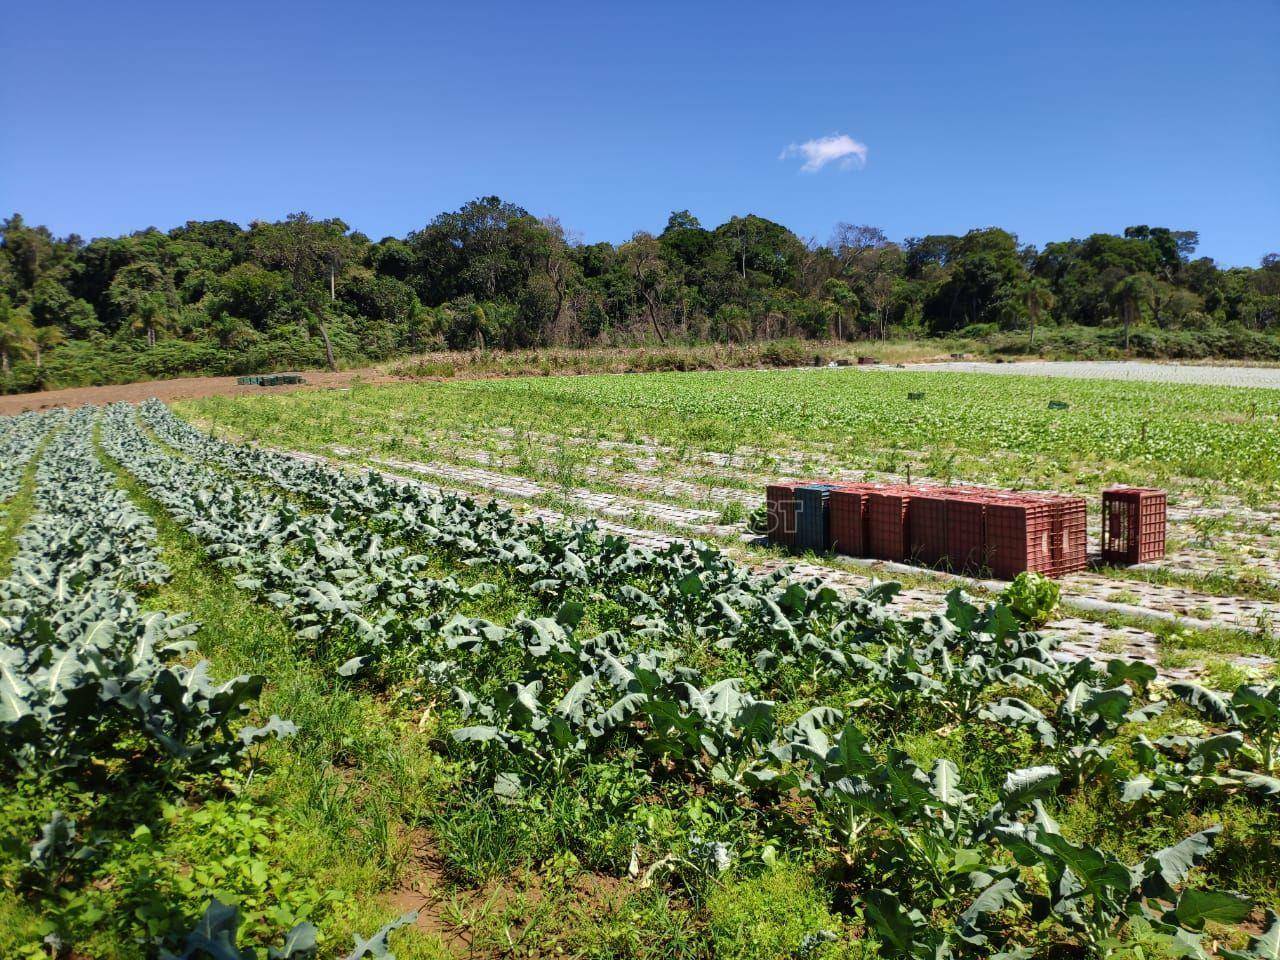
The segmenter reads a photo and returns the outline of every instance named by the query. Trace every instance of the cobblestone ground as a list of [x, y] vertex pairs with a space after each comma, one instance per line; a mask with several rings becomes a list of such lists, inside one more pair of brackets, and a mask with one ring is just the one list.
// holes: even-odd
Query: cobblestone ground
[[[668, 503], [612, 495], [576, 487], [559, 487], [480, 467], [468, 467], [453, 463], [376, 459], [374, 469], [398, 479], [427, 478], [428, 486], [465, 493], [484, 491], [528, 515], [554, 523], [594, 516], [602, 529], [656, 549], [688, 536], [735, 537], [742, 545], [730, 548], [737, 558], [763, 573], [789, 563], [799, 574], [816, 576], [845, 591], [863, 589], [875, 579], [894, 579], [894, 570], [876, 563], [858, 571], [808, 560], [792, 561], [758, 555], [745, 546], [755, 540], [739, 526], [716, 523], [716, 511], [678, 507]], [[1051, 624], [1047, 632], [1061, 636], [1063, 657], [1095, 656], [1103, 659], [1122, 656], [1150, 661], [1170, 678], [1192, 676], [1198, 671], [1188, 667], [1160, 667], [1159, 639], [1154, 633], [1134, 627], [1111, 625], [1077, 616], [1065, 616]], [[1215, 618], [1197, 621], [1207, 624], [1253, 628], [1244, 622], [1249, 609], [1224, 603], [1222, 609], [1208, 607], [1207, 602], [1222, 600], [1140, 583], [1125, 583], [1137, 595], [1137, 606], [1180, 614], [1181, 607], [1215, 609]], [[904, 589], [894, 601], [905, 613], [926, 613], [938, 610], [947, 591], [957, 583], [974, 585], [966, 578], [937, 575], [938, 584]], [[1240, 667], [1268, 667], [1271, 661], [1266, 657], [1244, 656], [1232, 658]], [[1086, 591], [1094, 580], [1106, 588], [1115, 583], [1102, 577], [1079, 577]], [[332, 451], [340, 460], [359, 455], [357, 450], [337, 446]], [[536, 499], [553, 499], [563, 510], [531, 502]], [[1078, 586], [1074, 577], [1066, 584], [1074, 596]], [[1266, 605], [1280, 615], [1280, 605]], [[676, 529], [657, 529], [649, 523]]]

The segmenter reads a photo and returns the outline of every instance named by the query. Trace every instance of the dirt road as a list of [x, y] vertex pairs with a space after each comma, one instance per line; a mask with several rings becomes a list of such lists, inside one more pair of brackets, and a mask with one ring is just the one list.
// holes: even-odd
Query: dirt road
[[338, 372], [310, 371], [304, 373], [306, 386], [259, 387], [238, 385], [234, 376], [185, 378], [118, 385], [61, 389], [41, 392], [0, 396], [0, 415], [13, 415], [26, 410], [99, 404], [121, 401], [136, 402], [155, 397], [167, 402], [177, 400], [213, 396], [257, 395], [309, 389], [331, 389], [349, 386], [354, 382], [371, 383], [389, 383], [400, 379], [389, 376], [374, 368]]

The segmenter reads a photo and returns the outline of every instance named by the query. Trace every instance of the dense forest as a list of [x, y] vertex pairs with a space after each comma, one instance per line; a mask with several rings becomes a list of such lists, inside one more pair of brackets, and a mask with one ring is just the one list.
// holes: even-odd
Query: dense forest
[[191, 373], [236, 373], [376, 361], [425, 350], [707, 341], [736, 342], [782, 337], [857, 339], [961, 334], [974, 337], [1012, 336], [1028, 350], [1055, 342], [1095, 351], [1280, 359], [1280, 255], [1268, 254], [1257, 268], [1223, 268], [1197, 253], [1198, 233], [1143, 225], [1034, 247], [998, 227], [892, 241], [877, 227], [840, 223], [826, 244], [801, 238], [780, 224], [749, 214], [708, 229], [687, 211], [672, 213], [661, 233], [638, 232], [622, 245], [580, 243], [553, 218], [539, 219], [515, 204], [486, 196], [403, 237], [373, 241], [341, 221], [296, 214], [281, 222], [192, 221], [166, 232], [152, 228], [118, 238], [57, 237], [15, 214], [0, 226], [0, 384], [6, 391], [112, 382]]

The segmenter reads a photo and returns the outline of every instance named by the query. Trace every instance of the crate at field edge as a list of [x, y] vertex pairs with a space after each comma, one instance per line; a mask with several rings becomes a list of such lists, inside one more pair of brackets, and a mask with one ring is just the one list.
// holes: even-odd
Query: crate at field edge
[[[971, 498], [981, 499], [982, 505], [981, 533], [978, 548], [970, 566], [966, 572], [975, 573], [987, 572], [992, 573], [992, 552], [988, 536], [988, 507], [992, 504], [1010, 506], [1016, 506], [1025, 502], [1028, 495], [1022, 492], [988, 488], [971, 488]], [[1008, 515], [1005, 519], [1006, 529], [1008, 524]], [[999, 517], [996, 525], [1000, 525]]]
[[237, 385], [259, 385], [262, 379], [260, 375], [250, 375], [248, 376], [242, 376], [237, 378]]
[[908, 515], [914, 488], [906, 485], [892, 485], [869, 492], [866, 501], [867, 531], [867, 553], [872, 558], [901, 562], [907, 558], [909, 547]]
[[1024, 570], [1052, 575], [1053, 565], [1052, 547], [1054, 524], [1059, 509], [1048, 500], [1027, 495], [1016, 495], [1005, 498], [989, 497], [984, 510], [984, 534], [983, 561], [998, 579], [1011, 580]]
[[865, 507], [867, 494], [872, 487], [865, 484], [846, 484], [838, 486], [831, 491], [828, 501], [828, 521], [831, 544], [833, 551], [850, 556], [866, 556], [866, 518]]
[[828, 513], [829, 495], [835, 485], [823, 483], [799, 484], [794, 489], [796, 501], [796, 532], [793, 543], [797, 549], [825, 552], [831, 548], [831, 539], [829, 534]]
[[790, 546], [794, 545], [796, 529], [796, 509], [795, 486], [791, 484], [771, 484], [766, 486], [767, 537], [772, 543]]
[[975, 489], [956, 491], [948, 505], [946, 536], [946, 553], [949, 564], [954, 571], [961, 572], [977, 571], [984, 563], [986, 505], [993, 497], [986, 491]]
[[907, 518], [909, 537], [907, 556], [920, 563], [929, 566], [936, 566], [946, 559], [948, 551], [948, 539], [949, 505], [954, 495], [954, 490], [945, 487], [922, 488], [912, 494]]
[[1088, 505], [1084, 497], [1060, 494], [1040, 494], [1034, 495], [1051, 503], [1055, 509], [1053, 530], [1051, 537], [1051, 563], [1047, 574], [1057, 577], [1087, 569], [1087, 549]]
[[1126, 565], [1150, 562], [1165, 555], [1167, 531], [1167, 495], [1165, 491], [1154, 488], [1127, 487], [1104, 490], [1102, 508], [1102, 560], [1107, 563]]

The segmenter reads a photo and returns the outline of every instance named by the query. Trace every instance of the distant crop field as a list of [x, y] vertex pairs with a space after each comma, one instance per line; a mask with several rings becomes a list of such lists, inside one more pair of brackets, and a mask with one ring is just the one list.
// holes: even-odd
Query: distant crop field
[[[988, 375], [825, 369], [535, 378], [401, 385], [281, 398], [208, 399], [181, 406], [198, 417], [224, 422], [253, 436], [339, 442], [356, 437], [373, 444], [412, 438], [416, 431], [455, 431], [466, 437], [496, 426], [516, 432], [652, 441], [673, 446], [688, 444], [725, 453], [755, 447], [766, 454], [780, 445], [818, 445], [838, 462], [864, 464], [870, 455], [901, 469], [910, 463], [930, 469], [945, 461], [954, 476], [1021, 486], [1040, 484], [1210, 480], [1236, 490], [1275, 490], [1280, 478], [1280, 393], [1269, 390], [1173, 384], [1002, 377]], [[1051, 409], [1052, 400], [1067, 404], [1067, 409]]]

